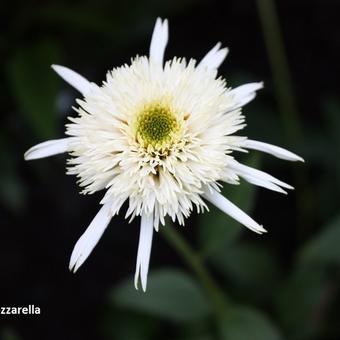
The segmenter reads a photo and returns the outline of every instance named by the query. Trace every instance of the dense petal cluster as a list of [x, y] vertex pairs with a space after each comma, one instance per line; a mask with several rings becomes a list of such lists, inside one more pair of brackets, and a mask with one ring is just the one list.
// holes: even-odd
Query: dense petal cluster
[[41, 143], [27, 151], [25, 159], [35, 159], [65, 152], [72, 156], [68, 161], [68, 174], [76, 175], [83, 194], [89, 194], [105, 189], [105, 194], [101, 202], [102, 207], [88, 228], [76, 244], [70, 260], [70, 269], [76, 271], [90, 254], [114, 215], [118, 214], [123, 204], [128, 203], [126, 217], [131, 220], [137, 216], [141, 216], [141, 225], [135, 279], [136, 288], [140, 277], [144, 291], [146, 286], [153, 232], [159, 228], [159, 223], [164, 225], [166, 215], [182, 224], [194, 209], [200, 212], [207, 208], [207, 200], [255, 232], [262, 233], [266, 230], [219, 193], [222, 183], [238, 184], [240, 178], [259, 186], [283, 193], [292, 187], [264, 172], [251, 168], [236, 161], [233, 151], [259, 150], [287, 160], [296, 161], [302, 159], [289, 151], [269, 144], [250, 140], [234, 134], [245, 126], [241, 108], [255, 97], [256, 91], [262, 88], [262, 83], [250, 83], [234, 89], [229, 88], [223, 78], [217, 76], [217, 69], [226, 57], [228, 50], [217, 44], [198, 64], [194, 59], [174, 58], [163, 64], [164, 51], [168, 40], [168, 22], [158, 19], [152, 37], [149, 57], [137, 57], [127, 64], [110, 71], [101, 86], [91, 83], [73, 71], [61, 66], [52, 66], [57, 73], [82, 93], [83, 98], [77, 100], [76, 117], [69, 117], [70, 122], [66, 127], [67, 138]]

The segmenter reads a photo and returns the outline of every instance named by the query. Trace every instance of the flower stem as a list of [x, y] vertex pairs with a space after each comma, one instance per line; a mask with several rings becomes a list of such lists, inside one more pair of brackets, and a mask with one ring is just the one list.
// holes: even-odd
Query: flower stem
[[268, 55], [271, 66], [275, 88], [283, 125], [286, 136], [289, 142], [294, 143], [301, 136], [301, 130], [298, 117], [298, 111], [296, 102], [293, 91], [292, 82], [286, 55], [278, 18], [273, 0], [257, 0], [257, 5]]
[[[281, 119], [287, 142], [292, 145], [298, 144], [302, 137], [302, 130], [300, 125], [298, 108], [294, 94], [291, 76], [286, 55], [278, 17], [274, 2], [273, 0], [257, 0], [257, 7], [263, 31], [263, 34], [272, 72]], [[314, 207], [313, 196], [309, 183], [307, 169], [304, 167], [294, 167], [294, 177], [298, 187], [296, 201], [298, 208], [297, 220], [298, 230], [300, 238], [304, 238], [305, 228], [312, 224]]]
[[200, 256], [176, 230], [174, 225], [168, 223], [162, 230], [162, 234], [168, 242], [175, 248], [186, 263], [196, 275], [200, 281], [202, 285], [206, 290], [209, 295], [214, 307], [217, 318], [219, 319], [223, 313], [225, 313], [227, 305], [227, 299], [224, 292], [218, 285], [214, 279], [206, 268]]

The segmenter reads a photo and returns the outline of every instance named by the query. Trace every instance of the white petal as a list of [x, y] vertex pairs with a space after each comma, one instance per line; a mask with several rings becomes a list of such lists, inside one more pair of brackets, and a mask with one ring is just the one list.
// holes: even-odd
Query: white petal
[[273, 145], [262, 142], [257, 141], [247, 139], [249, 140], [245, 140], [244, 145], [245, 148], [251, 149], [264, 152], [272, 155], [278, 158], [290, 161], [300, 161], [304, 162], [303, 158], [283, 148]]
[[261, 180], [259, 181], [270, 182], [282, 187], [293, 190], [294, 188], [286, 183], [276, 178], [265, 172], [253, 168], [240, 163], [236, 161], [230, 161], [229, 166], [230, 167], [240, 176], [245, 178], [246, 180], [245, 176], [249, 176]]
[[78, 240], [74, 248], [70, 259], [69, 268], [71, 271], [76, 272], [79, 268], [85, 261], [88, 257], [98, 242], [109, 223], [112, 217], [110, 210], [112, 203], [108, 202], [109, 203], [104, 204], [82, 236]]
[[258, 82], [254, 83], [250, 83], [242, 85], [231, 90], [228, 94], [228, 95], [232, 95], [235, 103], [233, 110], [237, 108], [241, 107], [245, 105], [255, 98], [256, 95], [256, 91], [262, 88], [263, 88], [263, 82]]
[[51, 140], [40, 143], [32, 147], [28, 150], [25, 152], [24, 156], [25, 160], [32, 160], [47, 157], [58, 154], [62, 153], [67, 152], [68, 148], [68, 143], [70, 139], [71, 138], [62, 138], [64, 139]]
[[165, 49], [168, 41], [168, 20], [166, 19], [162, 22], [161, 18], [157, 18], [152, 37], [150, 47], [150, 60], [151, 60], [162, 65], [163, 65], [163, 61]]
[[248, 175], [242, 174], [244, 175], [240, 176], [248, 182], [257, 186], [263, 187], [270, 190], [285, 194], [287, 194], [287, 192], [277, 185], [271, 182], [267, 181]]
[[226, 48], [220, 49], [222, 43], [218, 42], [204, 57], [201, 61], [198, 66], [200, 67], [203, 66], [207, 67], [209, 69], [217, 69], [222, 63], [226, 57], [228, 53], [228, 48]]
[[67, 82], [85, 96], [89, 91], [91, 86], [91, 82], [90, 82], [85, 78], [79, 74], [72, 70], [66, 67], [58, 65], [51, 65], [51, 66], [56, 73]]
[[155, 208], [154, 215], [154, 223], [153, 221], [154, 228], [156, 231], [157, 233], [159, 230], [159, 225], [160, 219], [159, 212], [158, 214], [156, 209]]
[[222, 211], [230, 216], [251, 230], [255, 232], [260, 234], [266, 232], [266, 230], [244, 212], [226, 198], [215, 190], [211, 191], [206, 191], [202, 196], [209, 201]]
[[134, 282], [136, 289], [138, 289], [138, 285], [139, 275], [141, 282], [142, 288], [144, 292], [146, 291], [147, 277], [152, 243], [153, 229], [153, 214], [143, 214], [141, 218], [140, 234], [139, 241], [137, 256], [135, 277]]

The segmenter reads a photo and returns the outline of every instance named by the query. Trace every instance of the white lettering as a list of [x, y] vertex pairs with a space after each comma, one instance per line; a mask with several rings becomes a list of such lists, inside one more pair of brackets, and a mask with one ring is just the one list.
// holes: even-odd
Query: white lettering
[[3, 315], [18, 315], [22, 314], [27, 315], [41, 314], [41, 310], [40, 307], [33, 305], [29, 305], [24, 307], [20, 306], [0, 306], [0, 314]]

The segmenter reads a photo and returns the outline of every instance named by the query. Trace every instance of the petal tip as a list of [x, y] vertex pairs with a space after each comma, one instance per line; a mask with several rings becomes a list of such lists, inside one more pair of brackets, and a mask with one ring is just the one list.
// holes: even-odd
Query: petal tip
[[90, 90], [91, 84], [88, 80], [76, 72], [64, 66], [53, 64], [52, 63], [51, 67], [58, 75], [73, 87], [77, 90], [84, 95]]
[[68, 268], [70, 272], [74, 273], [74, 268], [75, 264], [74, 263], [70, 263]]
[[75, 275], [76, 273], [82, 265], [84, 261], [83, 261], [79, 259], [78, 260], [75, 264], [72, 271]]
[[257, 225], [255, 229], [254, 227], [254, 231], [259, 234], [263, 234], [269, 232], [261, 225]]
[[70, 273], [71, 271], [74, 275], [76, 272], [79, 268], [79, 260], [80, 256], [79, 255], [76, 259], [75, 256], [74, 250], [71, 255], [70, 261], [69, 264], [69, 268], [68, 266]]
[[57, 74], [61, 74], [60, 73], [64, 67], [60, 65], [54, 64], [52, 64], [51, 67]]
[[32, 160], [34, 159], [31, 154], [30, 149], [28, 150], [24, 153], [24, 160], [27, 161]]
[[134, 286], [137, 291], [139, 290], [138, 285], [138, 277], [139, 273], [137, 276], [137, 271], [134, 278]]
[[141, 278], [141, 280], [142, 290], [145, 294], [147, 286], [147, 281], [146, 280], [148, 279], [144, 278], [146, 279]]
[[216, 50], [219, 50], [222, 45], [222, 42], [220, 41], [218, 41], [214, 47]]

